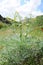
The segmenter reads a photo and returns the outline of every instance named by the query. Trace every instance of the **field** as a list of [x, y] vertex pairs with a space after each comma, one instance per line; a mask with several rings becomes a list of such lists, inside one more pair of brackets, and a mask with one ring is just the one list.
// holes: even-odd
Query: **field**
[[43, 65], [43, 30], [42, 29], [43, 25], [39, 26], [41, 25], [38, 26], [36, 23], [35, 21], [34, 23], [34, 20], [30, 22], [21, 22], [23, 23], [19, 22], [13, 22], [13, 24], [11, 25], [9, 25], [0, 29], [0, 65]]

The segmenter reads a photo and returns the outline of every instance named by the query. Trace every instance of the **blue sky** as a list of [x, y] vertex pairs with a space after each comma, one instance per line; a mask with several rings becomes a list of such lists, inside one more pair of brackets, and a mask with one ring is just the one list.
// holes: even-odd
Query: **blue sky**
[[[41, 0], [41, 3], [38, 8], [40, 10], [43, 12], [43, 0]], [[24, 5], [25, 4], [24, 0], [21, 0], [21, 5]], [[26, 0], [29, 1], [31, 0]]]
[[39, 8], [43, 13], [43, 0], [41, 0], [41, 4], [40, 4]]
[[21, 5], [24, 5], [24, 0], [21, 0]]
[[13, 18], [15, 12], [18, 11], [21, 16], [24, 17], [29, 17], [30, 14], [32, 14], [32, 16], [43, 15], [43, 0], [0, 0], [0, 14], [3, 16], [9, 17], [8, 16]]

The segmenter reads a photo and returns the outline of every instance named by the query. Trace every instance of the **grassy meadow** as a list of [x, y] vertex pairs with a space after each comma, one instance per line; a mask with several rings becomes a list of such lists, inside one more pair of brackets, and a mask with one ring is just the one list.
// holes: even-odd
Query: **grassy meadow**
[[43, 16], [41, 16], [34, 18], [29, 18], [31, 19], [28, 18], [21, 21], [20, 22], [13, 20], [10, 19], [10, 20], [12, 24], [11, 25], [9, 24], [1, 23], [0, 21], [0, 65], [43, 65]]

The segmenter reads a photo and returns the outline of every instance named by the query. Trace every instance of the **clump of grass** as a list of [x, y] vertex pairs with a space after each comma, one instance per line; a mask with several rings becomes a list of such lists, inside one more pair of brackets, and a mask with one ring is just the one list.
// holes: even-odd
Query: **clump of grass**
[[[43, 37], [42, 36], [43, 35], [41, 30], [39, 30], [39, 28], [38, 29], [35, 28], [36, 26], [35, 26], [36, 24], [34, 26], [32, 24], [27, 25], [30, 22], [26, 23], [25, 27], [24, 24], [20, 22], [20, 23], [18, 23], [16, 24], [14, 23], [14, 24], [12, 24], [12, 26], [8, 28], [6, 31], [5, 30], [3, 34], [6, 34], [3, 36], [3, 35], [0, 35], [0, 39], [2, 39], [0, 40], [0, 49], [1, 51], [0, 51], [0, 65], [43, 65], [43, 39], [42, 39]], [[3, 24], [3, 27], [5, 27], [5, 24]], [[3, 32], [3, 29], [1, 33]], [[24, 33], [26, 33], [25, 35]], [[2, 43], [2, 46], [1, 46]], [[18, 31], [20, 31], [18, 32]], [[31, 22], [30, 23], [31, 23]], [[20, 25], [19, 25], [20, 24]], [[3, 28], [4, 29], [4, 28]], [[24, 28], [24, 29], [23, 29]], [[35, 28], [35, 29], [34, 28]], [[2, 38], [1, 38], [2, 37]]]
[[0, 29], [4, 29], [3, 28], [5, 29], [9, 27], [9, 25], [7, 25], [7, 24], [0, 21]]
[[4, 27], [4, 25], [1, 21], [0, 24], [0, 29]]

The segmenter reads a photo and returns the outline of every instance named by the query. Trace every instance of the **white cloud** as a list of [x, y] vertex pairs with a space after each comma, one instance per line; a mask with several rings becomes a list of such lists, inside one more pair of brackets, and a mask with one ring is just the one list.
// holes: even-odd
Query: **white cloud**
[[5, 0], [1, 3], [0, 4], [0, 14], [2, 14], [4, 16], [11, 16], [11, 18], [16, 10], [16, 7], [17, 9], [20, 5], [20, 0]]
[[4, 1], [0, 2], [0, 13], [4, 16], [8, 16], [13, 17], [16, 10], [19, 12], [22, 17], [29, 16], [29, 14], [33, 14], [33, 16], [34, 16], [38, 15], [43, 14], [42, 12], [38, 10], [38, 6], [41, 4], [41, 0], [24, 0], [25, 4], [23, 5], [21, 5], [20, 1], [22, 0], [2, 0]]
[[[39, 5], [41, 4], [41, 0], [33, 0], [27, 1], [25, 0], [25, 4], [24, 5], [19, 7], [18, 9], [17, 7], [18, 13], [19, 11], [21, 15], [25, 16], [29, 16], [29, 14], [33, 14], [35, 17], [38, 13], [39, 15], [39, 11], [37, 10]], [[40, 13], [41, 15], [41, 10]]]

